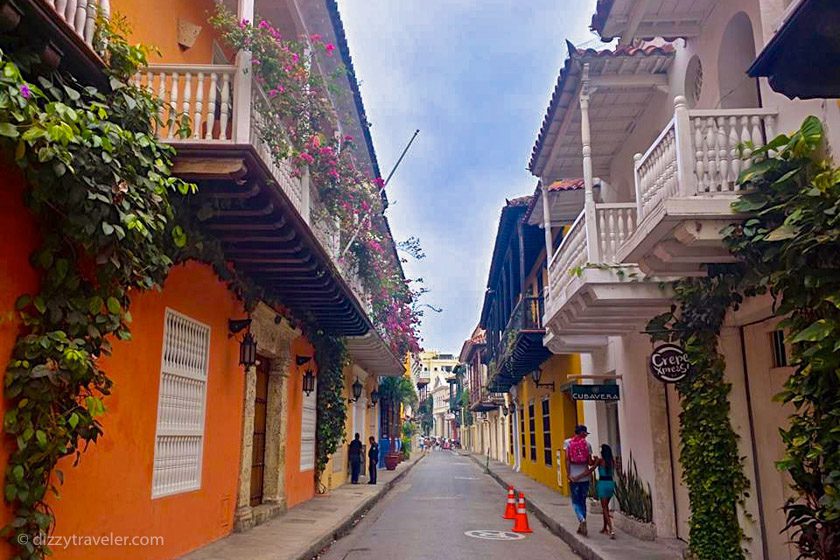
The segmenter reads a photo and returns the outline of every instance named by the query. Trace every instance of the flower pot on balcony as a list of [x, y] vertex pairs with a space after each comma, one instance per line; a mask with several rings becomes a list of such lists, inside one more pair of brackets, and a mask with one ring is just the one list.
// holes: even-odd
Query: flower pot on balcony
[[398, 452], [388, 452], [385, 457], [385, 461], [386, 469], [391, 471], [395, 470], [400, 460], [401, 454]]

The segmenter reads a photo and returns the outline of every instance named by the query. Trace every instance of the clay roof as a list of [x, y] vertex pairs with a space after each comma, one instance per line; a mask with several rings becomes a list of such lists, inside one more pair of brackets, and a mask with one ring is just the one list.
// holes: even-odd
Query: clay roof
[[[598, 0], [596, 7], [596, 11], [591, 18], [590, 29], [603, 37], [603, 32], [604, 26], [615, 1], [613, 0]], [[610, 40], [605, 38], [604, 40]]]

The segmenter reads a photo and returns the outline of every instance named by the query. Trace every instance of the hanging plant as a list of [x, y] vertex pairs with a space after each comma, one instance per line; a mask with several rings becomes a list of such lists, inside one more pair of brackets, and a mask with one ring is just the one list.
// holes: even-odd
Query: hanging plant
[[343, 340], [327, 335], [322, 330], [308, 329], [305, 334], [315, 349], [315, 360], [318, 365], [315, 479], [320, 494], [327, 490], [321, 484], [321, 476], [330, 458], [344, 440], [347, 414], [347, 403], [343, 395], [344, 379], [344, 368], [348, 361], [347, 351]]
[[127, 44], [120, 19], [98, 20], [98, 42], [106, 45], [110, 90], [102, 92], [84, 86], [65, 73], [36, 74], [36, 57], [24, 48], [0, 53], [0, 149], [12, 156], [28, 180], [27, 203], [40, 228], [41, 242], [30, 261], [40, 274], [40, 285], [36, 292], [22, 295], [16, 303], [22, 326], [5, 373], [4, 394], [8, 404], [3, 426], [11, 447], [5, 474], [4, 496], [14, 515], [3, 531], [22, 558], [41, 558], [49, 553], [46, 537], [54, 525], [54, 515], [46, 501], [48, 490], [57, 494], [64, 474], [55, 467], [61, 458], [74, 455], [77, 464], [84, 449], [103, 434], [98, 418], [106, 411], [102, 398], [111, 392], [112, 381], [100, 366], [100, 358], [111, 353], [111, 340], [130, 340], [130, 291], [159, 287], [171, 268], [173, 247], [186, 244], [185, 231], [174, 224], [169, 196], [186, 194], [194, 187], [170, 175], [173, 150], [157, 141], [160, 101], [128, 80], [146, 64], [146, 48]]

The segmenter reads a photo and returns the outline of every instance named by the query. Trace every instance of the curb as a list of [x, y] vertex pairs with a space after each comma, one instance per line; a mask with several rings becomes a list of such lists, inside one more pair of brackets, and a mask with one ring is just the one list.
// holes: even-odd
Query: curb
[[422, 454], [414, 461], [387, 483], [382, 486], [382, 490], [365, 500], [344, 520], [332, 529], [327, 534], [316, 541], [303, 553], [296, 557], [296, 560], [312, 560], [317, 558], [332, 544], [348, 534], [368, 511], [372, 508], [426, 456]]
[[[526, 508], [551, 532], [560, 538], [577, 554], [585, 560], [605, 560], [602, 556], [595, 551], [586, 543], [577, 538], [573, 533], [543, 511], [535, 505], [533, 501], [526, 500]], [[503, 488], [507, 488], [509, 484], [502, 479], [503, 478], [491, 469], [485, 472]], [[480, 467], [484, 470], [485, 465], [472, 453], [467, 455]]]

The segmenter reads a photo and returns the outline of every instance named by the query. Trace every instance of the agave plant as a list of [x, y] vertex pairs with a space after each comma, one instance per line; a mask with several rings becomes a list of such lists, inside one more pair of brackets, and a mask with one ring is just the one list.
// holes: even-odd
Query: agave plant
[[653, 513], [652, 496], [650, 486], [639, 477], [636, 465], [631, 452], [626, 470], [621, 468], [616, 469], [616, 480], [615, 495], [618, 501], [620, 509], [623, 513], [644, 522], [649, 523], [653, 522]]

